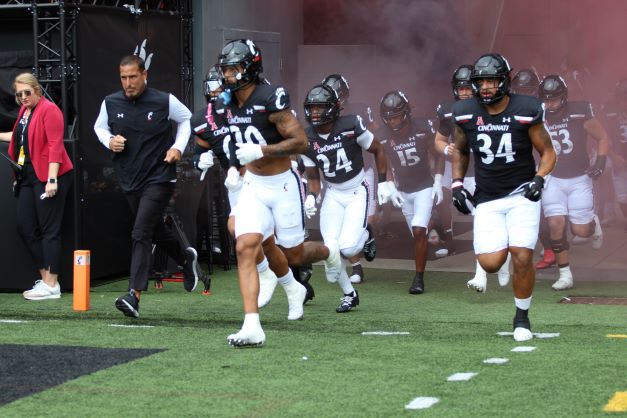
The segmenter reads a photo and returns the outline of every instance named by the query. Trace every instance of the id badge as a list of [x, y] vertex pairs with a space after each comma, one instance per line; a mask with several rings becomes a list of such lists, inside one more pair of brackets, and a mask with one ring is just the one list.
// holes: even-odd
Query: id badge
[[25, 155], [24, 148], [22, 145], [20, 148], [17, 164], [18, 162], [18, 165], [23, 166], [25, 162]]

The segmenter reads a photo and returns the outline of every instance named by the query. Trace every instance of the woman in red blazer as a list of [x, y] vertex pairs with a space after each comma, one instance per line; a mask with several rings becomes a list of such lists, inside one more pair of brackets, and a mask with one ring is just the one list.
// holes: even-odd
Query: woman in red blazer
[[41, 280], [37, 280], [33, 288], [22, 293], [25, 298], [31, 300], [58, 299], [61, 295], [58, 278], [61, 248], [61, 239], [60, 234], [66, 198], [72, 183], [71, 172], [73, 165], [63, 145], [64, 123], [62, 111], [53, 103], [42, 96], [42, 89], [36, 77], [29, 73], [22, 73], [17, 76], [13, 84], [17, 104], [21, 106], [17, 120], [11, 133], [0, 135], [0, 139], [8, 139], [10, 134], [9, 155], [22, 169], [16, 171], [18, 204], [17, 209], [18, 229], [30, 252], [41, 275]]

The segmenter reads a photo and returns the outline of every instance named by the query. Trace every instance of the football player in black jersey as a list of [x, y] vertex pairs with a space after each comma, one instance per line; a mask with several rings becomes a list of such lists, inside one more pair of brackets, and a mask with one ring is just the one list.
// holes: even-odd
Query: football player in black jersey
[[[396, 90], [385, 93], [380, 104], [380, 114], [385, 126], [378, 130], [376, 135], [380, 138], [392, 168], [393, 174], [402, 198], [400, 207], [414, 240], [415, 275], [409, 289], [409, 294], [422, 294], [425, 288], [424, 277], [427, 255], [427, 227], [429, 223], [433, 206], [441, 203], [443, 199], [442, 176], [444, 169], [444, 160], [441, 154], [436, 154], [434, 146], [434, 131], [431, 121], [425, 118], [412, 117], [410, 102], [403, 92]], [[435, 177], [431, 176], [430, 159], [435, 160]]]
[[[511, 253], [514, 270], [513, 286], [516, 310], [513, 324], [515, 341], [526, 341], [533, 337], [528, 316], [535, 279], [535, 271], [533, 265], [533, 250], [537, 241], [540, 213], [540, 200], [546, 176], [554, 169], [556, 158], [550, 136], [545, 127], [544, 105], [537, 99], [529, 96], [510, 94], [510, 65], [501, 54], [485, 54], [475, 62], [471, 77], [475, 97], [454, 103], [452, 110], [456, 125], [452, 191], [454, 204], [461, 213], [469, 214], [474, 210], [474, 249], [480, 264], [488, 272], [496, 272]], [[472, 148], [475, 165], [476, 192], [473, 196], [462, 186]], [[533, 153], [534, 148], [539, 154], [540, 160], [536, 169]]]
[[538, 75], [536, 71], [530, 68], [524, 68], [519, 70], [516, 74], [512, 79], [511, 86], [511, 92], [515, 94], [527, 95], [537, 97], [538, 95], [538, 88], [540, 84], [540, 80]]
[[[592, 245], [596, 250], [602, 246], [602, 232], [600, 222], [594, 211], [593, 186], [592, 179], [598, 178], [604, 170], [609, 149], [609, 142], [606, 132], [600, 123], [594, 116], [591, 103], [582, 101], [569, 101], [566, 83], [559, 75], [547, 75], [542, 81], [539, 88], [539, 96], [544, 102], [546, 113], [546, 124], [552, 139], [554, 147], [559, 158], [559, 163], [547, 181], [545, 190], [542, 196], [542, 207], [549, 224], [551, 247], [556, 256], [559, 272], [559, 279], [551, 286], [555, 290], [565, 290], [573, 287], [573, 277], [570, 269], [568, 253], [569, 245], [565, 232], [567, 216], [573, 235], [583, 237], [593, 237]], [[590, 166], [590, 159], [587, 150], [587, 141], [588, 135], [597, 141], [597, 156], [594, 164]]]
[[290, 155], [302, 153], [307, 149], [307, 139], [303, 129], [290, 110], [289, 96], [284, 87], [265, 85], [259, 76], [262, 71], [262, 58], [260, 50], [252, 40], [238, 39], [225, 45], [219, 57], [218, 65], [224, 91], [216, 102], [216, 113], [221, 120], [219, 125], [229, 127], [228, 142], [236, 146], [235, 157], [246, 169], [238, 202], [234, 210], [238, 273], [245, 314], [244, 322], [240, 331], [227, 337], [227, 341], [234, 346], [259, 346], [265, 343], [265, 334], [261, 326], [258, 313], [259, 279], [256, 267], [256, 258], [263, 242], [274, 233], [278, 246], [266, 246], [263, 251], [274, 264], [272, 268], [284, 286], [289, 299], [299, 299], [302, 306], [307, 291], [294, 278], [288, 264], [301, 265], [324, 260], [329, 271], [339, 272], [341, 262], [338, 248], [329, 248], [320, 243], [310, 242], [304, 245], [304, 224], [303, 199], [300, 178], [291, 168]]
[[[325, 243], [331, 247], [339, 247], [341, 254], [344, 258], [353, 257], [361, 252], [368, 237], [367, 224], [369, 190], [365, 177], [362, 149], [374, 154], [379, 175], [379, 200], [382, 205], [397, 193], [393, 183], [386, 180], [387, 165], [385, 155], [381, 145], [367, 128], [359, 115], [348, 115], [340, 116], [340, 103], [336, 92], [329, 86], [321, 84], [313, 87], [307, 94], [304, 104], [305, 116], [311, 126], [305, 130], [310, 144], [302, 157], [307, 172], [309, 191], [304, 207], [309, 215], [316, 213], [316, 201], [321, 189], [319, 171], [322, 171], [327, 189], [320, 209], [320, 230]], [[350, 280], [343, 265], [339, 276], [327, 274], [327, 279], [331, 282], [337, 281], [343, 292], [340, 305], [335, 310], [339, 313], [346, 313], [359, 304], [359, 297]]]
[[[327, 85], [333, 89], [338, 95], [340, 103], [340, 113], [348, 115], [359, 115], [365, 123], [366, 127], [372, 132], [376, 129], [376, 124], [373, 118], [371, 107], [363, 104], [349, 103], [348, 100], [350, 96], [350, 87], [347, 79], [342, 74], [330, 74], [323, 79], [321, 84]], [[368, 207], [368, 226], [369, 236], [364, 246], [364, 256], [367, 261], [373, 261], [376, 256], [376, 242], [372, 227], [377, 209], [376, 201], [375, 178], [376, 165], [372, 154], [364, 152], [364, 170], [367, 182], [370, 189]], [[351, 282], [355, 284], [360, 283], [364, 280], [364, 274], [360, 259], [360, 255], [356, 255], [347, 259], [352, 265], [352, 270], [350, 278]]]
[[[451, 108], [455, 102], [449, 102], [438, 105], [436, 110], [438, 121], [438, 126], [435, 137], [435, 148], [447, 158], [444, 177], [444, 186], [450, 189], [452, 177], [451, 168], [452, 151], [454, 150], [454, 140], [452, 135], [454, 131], [454, 125]], [[472, 65], [465, 64], [460, 66], [454, 71], [451, 82], [453, 94], [455, 101], [463, 100], [473, 97], [472, 83], [470, 78], [473, 69]], [[468, 287], [482, 293], [487, 290], [487, 274], [477, 260], [474, 277], [466, 283]], [[474, 164], [471, 158], [464, 179], [464, 188], [473, 194], [475, 190]], [[509, 269], [510, 255], [502, 265], [497, 274], [499, 282], [502, 286], [508, 285], [510, 276]], [[453, 241], [451, 214], [443, 214], [443, 208], [449, 208], [446, 204], [438, 205], [439, 215], [444, 219], [448, 219], [448, 225], [449, 229], [446, 234], [447, 240]], [[450, 199], [450, 193], [445, 196]]]
[[[608, 102], [603, 105], [602, 114], [609, 134], [612, 139], [612, 152], [611, 156], [612, 166], [612, 180], [615, 196], [619, 204], [623, 216], [627, 218], [627, 110], [627, 79], [617, 81], [613, 94]], [[626, 233], [627, 231], [627, 225], [624, 226]]]

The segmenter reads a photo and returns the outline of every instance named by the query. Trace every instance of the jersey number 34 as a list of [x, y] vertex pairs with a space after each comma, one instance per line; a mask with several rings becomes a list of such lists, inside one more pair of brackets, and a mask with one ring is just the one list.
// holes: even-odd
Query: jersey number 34
[[487, 134], [481, 133], [477, 135], [477, 140], [480, 144], [479, 150], [482, 163], [487, 164], [491, 164], [497, 158], [505, 158], [505, 163], [510, 163], [514, 161], [514, 157], [516, 153], [513, 149], [512, 142], [512, 133], [503, 133], [500, 140], [496, 153], [493, 152], [491, 148], [492, 142], [492, 138]]

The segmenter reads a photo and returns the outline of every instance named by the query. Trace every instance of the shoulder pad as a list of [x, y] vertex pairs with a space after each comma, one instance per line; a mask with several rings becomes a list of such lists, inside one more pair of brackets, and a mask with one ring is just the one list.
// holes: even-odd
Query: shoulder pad
[[284, 110], [290, 108], [290, 100], [288, 92], [284, 88], [280, 86], [267, 86], [270, 87], [271, 93], [266, 100], [266, 104], [265, 104], [267, 112], [275, 112]]

